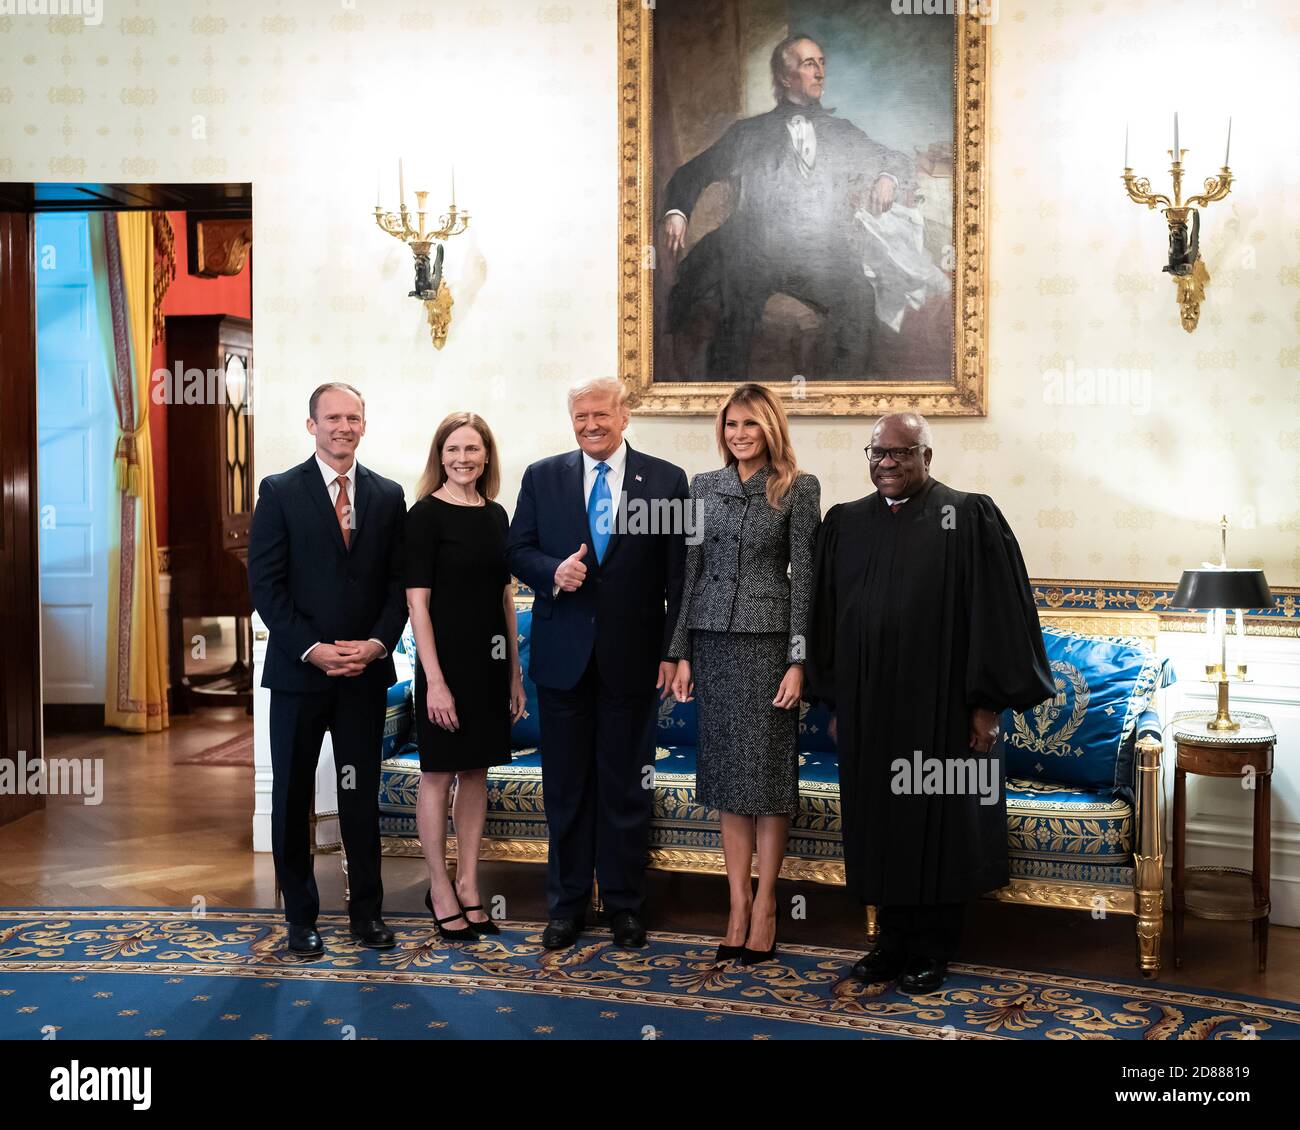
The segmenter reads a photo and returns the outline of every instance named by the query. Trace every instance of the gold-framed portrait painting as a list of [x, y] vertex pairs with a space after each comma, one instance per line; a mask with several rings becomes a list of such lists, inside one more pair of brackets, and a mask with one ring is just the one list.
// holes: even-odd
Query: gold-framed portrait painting
[[708, 415], [738, 381], [760, 381], [780, 393], [788, 411], [796, 415], [865, 416], [908, 408], [934, 415], [984, 415], [987, 389], [986, 141], [988, 26], [975, 17], [942, 14], [946, 6], [882, 0], [619, 0], [620, 122], [620, 372], [635, 410], [645, 414]]

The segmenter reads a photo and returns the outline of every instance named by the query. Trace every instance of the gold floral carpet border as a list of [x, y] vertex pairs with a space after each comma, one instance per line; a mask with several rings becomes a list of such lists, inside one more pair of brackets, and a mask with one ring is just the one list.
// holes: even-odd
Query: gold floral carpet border
[[370, 951], [350, 940], [345, 916], [321, 915], [324, 957], [305, 961], [283, 950], [284, 928], [278, 912], [233, 910], [22, 908], [0, 910], [0, 1038], [38, 1038], [41, 1033], [77, 1038], [568, 1038], [593, 1039], [704, 1038], [775, 1039], [840, 1038], [999, 1040], [1223, 1040], [1300, 1038], [1300, 1008], [1274, 1001], [1210, 993], [1153, 982], [1131, 983], [1049, 972], [954, 963], [941, 991], [913, 998], [888, 985], [864, 986], [847, 975], [857, 952], [807, 945], [781, 944], [776, 961], [747, 968], [713, 961], [715, 939], [655, 930], [644, 949], [619, 949], [606, 931], [592, 928], [568, 951], [548, 952], [540, 945], [540, 923], [503, 923], [503, 934], [460, 945], [441, 942], [427, 917], [389, 916], [399, 944], [391, 951]]

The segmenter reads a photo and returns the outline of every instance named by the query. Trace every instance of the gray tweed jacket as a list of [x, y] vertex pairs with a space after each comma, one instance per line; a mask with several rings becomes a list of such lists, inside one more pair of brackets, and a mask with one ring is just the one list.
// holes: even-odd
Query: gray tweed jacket
[[691, 660], [691, 630], [752, 633], [788, 633], [790, 640], [788, 662], [802, 662], [806, 659], [813, 570], [813, 551], [820, 520], [820, 484], [813, 474], [799, 473], [778, 511], [769, 505], [764, 494], [771, 468], [763, 467], [742, 484], [734, 465], [695, 475], [690, 486], [697, 529], [688, 543], [682, 603], [670, 650], [670, 658]]

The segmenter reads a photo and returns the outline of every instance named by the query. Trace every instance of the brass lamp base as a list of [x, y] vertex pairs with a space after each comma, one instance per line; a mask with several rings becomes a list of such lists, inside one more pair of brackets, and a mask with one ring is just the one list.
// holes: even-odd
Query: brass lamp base
[[[1208, 665], [1207, 670], [1208, 680], [1217, 686], [1217, 702], [1216, 717], [1205, 724], [1208, 731], [1229, 732], [1239, 730], [1242, 726], [1230, 716], [1229, 709], [1229, 676], [1224, 668], [1218, 665]], [[1245, 666], [1238, 665], [1237, 678], [1245, 679]]]

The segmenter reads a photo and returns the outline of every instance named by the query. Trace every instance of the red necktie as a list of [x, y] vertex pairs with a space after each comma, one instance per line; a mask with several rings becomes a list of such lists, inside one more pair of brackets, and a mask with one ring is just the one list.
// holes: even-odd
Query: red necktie
[[352, 508], [348, 501], [347, 486], [347, 480], [345, 476], [338, 476], [334, 482], [338, 487], [338, 492], [335, 502], [335, 511], [346, 548], [350, 542], [350, 535]]

